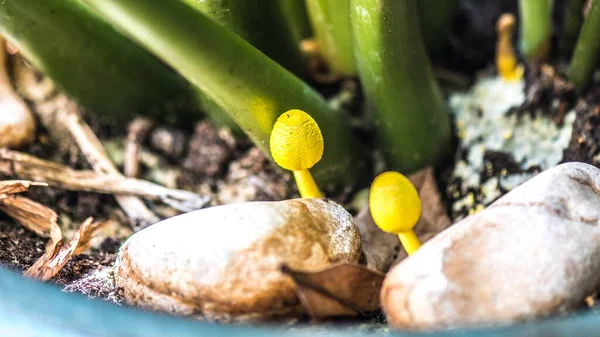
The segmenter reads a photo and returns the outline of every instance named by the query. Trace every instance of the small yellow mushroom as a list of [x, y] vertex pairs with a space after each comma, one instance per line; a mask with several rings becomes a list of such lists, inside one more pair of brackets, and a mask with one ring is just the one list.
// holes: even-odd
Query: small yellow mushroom
[[516, 20], [513, 14], [508, 13], [503, 15], [498, 19], [496, 29], [497, 29], [498, 37], [496, 48], [496, 63], [497, 69], [500, 75], [504, 80], [509, 81], [519, 80], [523, 77], [524, 70], [523, 66], [519, 64], [515, 51], [512, 44], [512, 38], [514, 33]]
[[376, 177], [371, 186], [369, 200], [370, 211], [373, 219], [376, 224], [381, 230], [398, 235], [402, 244], [409, 255], [413, 253], [419, 248], [421, 244], [413, 229], [420, 217], [421, 213], [421, 201], [417, 191], [408, 178], [397, 172], [388, 171], [383, 173]]
[[302, 110], [293, 109], [284, 113], [278, 118], [273, 127], [270, 138], [270, 150], [273, 158], [278, 165], [285, 169], [293, 171], [294, 175], [300, 194], [304, 198], [321, 198], [322, 196], [309, 170], [322, 158], [324, 147], [324, 141], [319, 126], [312, 117]]

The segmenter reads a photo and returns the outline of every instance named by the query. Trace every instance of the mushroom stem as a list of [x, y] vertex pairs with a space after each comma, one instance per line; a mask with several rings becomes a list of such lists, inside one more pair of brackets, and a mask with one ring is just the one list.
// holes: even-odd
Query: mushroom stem
[[402, 232], [398, 233], [398, 236], [400, 240], [402, 245], [405, 249], [408, 255], [412, 255], [415, 251], [419, 249], [421, 245], [420, 241], [413, 230], [409, 230]]
[[302, 198], [322, 198], [322, 195], [316, 183], [308, 169], [293, 171], [294, 175], [298, 188], [300, 194]]
[[524, 72], [524, 68], [518, 64], [517, 56], [512, 44], [512, 38], [514, 33], [515, 23], [515, 17], [511, 14], [504, 14], [498, 19], [497, 26], [498, 38], [496, 48], [496, 64], [498, 72], [503, 79], [507, 81], [520, 80]]

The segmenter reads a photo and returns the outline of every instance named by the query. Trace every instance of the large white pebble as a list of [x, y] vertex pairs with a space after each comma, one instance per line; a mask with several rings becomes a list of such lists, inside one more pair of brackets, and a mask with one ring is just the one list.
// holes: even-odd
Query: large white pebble
[[585, 298], [600, 287], [600, 169], [581, 163], [568, 163], [545, 171], [503, 197], [481, 212], [471, 216], [452, 226], [425, 244], [413, 255], [392, 268], [384, 283], [381, 296], [382, 304], [390, 323], [397, 328], [425, 330], [459, 326], [510, 323], [549, 315], [581, 306]]
[[358, 262], [360, 255], [360, 235], [352, 216], [338, 204], [317, 199], [297, 199], [277, 202], [255, 202], [226, 205], [192, 212], [165, 220], [135, 234], [122, 246], [116, 262], [115, 283], [129, 303], [154, 310], [213, 319], [255, 319], [276, 316], [296, 316], [305, 313], [296, 296], [292, 280], [279, 271], [283, 263], [297, 270], [317, 271], [336, 261]]

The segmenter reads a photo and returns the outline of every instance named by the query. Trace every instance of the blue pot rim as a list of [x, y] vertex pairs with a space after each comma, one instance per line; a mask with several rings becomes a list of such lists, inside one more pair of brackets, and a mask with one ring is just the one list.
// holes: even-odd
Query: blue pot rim
[[[208, 337], [243, 336], [247, 337], [296, 336], [360, 337], [365, 336], [419, 336], [424, 334], [405, 332], [370, 331], [354, 326], [327, 325], [302, 328], [289, 328], [272, 325], [230, 325], [204, 322], [147, 312], [98, 300], [90, 300], [81, 295], [62, 292], [59, 288], [53, 285], [27, 279], [12, 271], [0, 267], [0, 336], [7, 337], [129, 337], [197, 336]], [[600, 336], [600, 316], [591, 312], [584, 312], [575, 315], [556, 317], [551, 319], [510, 326], [442, 331], [425, 334], [434, 337], [474, 336], [480, 337], [513, 336]]]

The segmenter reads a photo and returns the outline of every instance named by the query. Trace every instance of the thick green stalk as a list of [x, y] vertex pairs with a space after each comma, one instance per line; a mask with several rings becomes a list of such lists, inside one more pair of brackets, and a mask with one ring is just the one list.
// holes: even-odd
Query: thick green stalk
[[534, 61], [547, 58], [550, 48], [550, 41], [552, 25], [552, 0], [519, 0], [520, 26], [520, 47], [521, 51], [528, 60]]
[[231, 115], [236, 122], [268, 156], [271, 129], [279, 115], [287, 110], [296, 108], [309, 112], [320, 125], [325, 141], [325, 150], [323, 159], [312, 171], [321, 182], [338, 182], [355, 183], [356, 175], [362, 165], [359, 157], [364, 157], [352, 135], [349, 127], [342, 117], [332, 111], [321, 96], [298, 78], [270, 59], [244, 40], [201, 13], [178, 1], [118, 0], [84, 0], [100, 12], [179, 72]]
[[306, 70], [304, 58], [291, 26], [286, 20], [285, 13], [279, 0], [182, 0], [235, 32], [265, 54], [297, 75], [303, 76]]
[[176, 113], [186, 113], [190, 117], [199, 116], [194, 111], [193, 101], [189, 87], [185, 80], [140, 47], [116, 31], [100, 17], [74, 0], [8, 0], [0, 2], [0, 31], [32, 64], [52, 78], [59, 87], [82, 104], [96, 113], [122, 119], [131, 118], [136, 113], [149, 113], [155, 117], [170, 119], [177, 118]]
[[576, 45], [574, 54], [571, 61], [568, 77], [578, 88], [583, 89], [588, 85], [591, 80], [598, 61], [598, 54], [600, 50], [600, 0], [592, 0], [585, 19]]
[[441, 51], [448, 35], [459, 4], [458, 0], [418, 0], [419, 16], [424, 42], [431, 57], [435, 58], [436, 54]]
[[350, 20], [350, 0], [306, 0], [308, 12], [317, 43], [324, 58], [332, 71], [339, 74], [346, 75], [355, 75], [356, 71], [356, 66], [353, 53], [351, 25]]
[[369, 107], [372, 111], [381, 146], [390, 168], [408, 173], [436, 162], [450, 147], [450, 124], [446, 106], [436, 81], [422, 40], [418, 19], [418, 8], [415, 0], [352, 0], [352, 21], [355, 51], [359, 76], [364, 87]]
[[564, 15], [562, 31], [560, 38], [559, 46], [561, 55], [571, 58], [572, 54], [584, 19], [583, 11], [587, 0], [567, 0], [564, 4]]
[[278, 2], [282, 8], [284, 15], [290, 26], [294, 37], [297, 42], [300, 42], [301, 40], [311, 36], [312, 32], [307, 13], [305, 2], [304, 0], [285, 0]]

